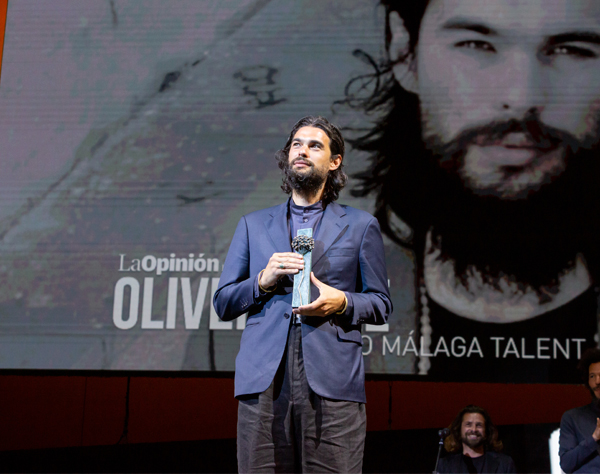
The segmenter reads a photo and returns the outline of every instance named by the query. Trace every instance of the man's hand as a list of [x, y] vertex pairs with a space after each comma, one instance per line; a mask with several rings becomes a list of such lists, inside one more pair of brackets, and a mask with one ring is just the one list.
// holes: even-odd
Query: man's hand
[[600, 418], [597, 418], [597, 422], [596, 427], [593, 433], [592, 432], [592, 436], [597, 443], [600, 439]]
[[274, 253], [271, 257], [260, 278], [259, 285], [264, 289], [272, 288], [282, 276], [291, 274], [295, 274], [304, 268], [304, 262], [303, 258], [300, 254], [289, 252], [283, 253]]
[[313, 302], [309, 304], [301, 306], [293, 310], [294, 313], [309, 316], [316, 316], [325, 317], [342, 310], [345, 304], [345, 293], [319, 281], [311, 271], [311, 282], [320, 290], [320, 296]]

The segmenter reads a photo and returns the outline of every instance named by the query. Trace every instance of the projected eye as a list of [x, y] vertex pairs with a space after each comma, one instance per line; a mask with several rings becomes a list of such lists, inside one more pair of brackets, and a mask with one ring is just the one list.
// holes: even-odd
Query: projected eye
[[455, 46], [459, 48], [463, 48], [471, 50], [478, 50], [488, 52], [496, 52], [495, 48], [489, 43], [485, 41], [475, 40], [468, 40], [466, 41], [462, 41], [455, 44]]
[[549, 48], [546, 52], [546, 56], [570, 56], [578, 58], [594, 58], [598, 57], [598, 53], [591, 49], [579, 46], [563, 44]]

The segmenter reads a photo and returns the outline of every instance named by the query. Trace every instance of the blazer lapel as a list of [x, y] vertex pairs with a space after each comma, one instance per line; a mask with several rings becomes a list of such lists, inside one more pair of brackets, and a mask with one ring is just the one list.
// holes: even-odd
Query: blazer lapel
[[342, 232], [348, 225], [343, 218], [346, 214], [345, 209], [333, 201], [326, 207], [320, 226], [318, 239], [323, 243], [323, 247], [315, 247], [312, 257], [312, 266], [314, 268], [321, 258], [338, 238]]
[[292, 252], [288, 228], [287, 213], [289, 200], [284, 203], [274, 208], [271, 215], [271, 219], [266, 221], [265, 224], [268, 236], [277, 252]]

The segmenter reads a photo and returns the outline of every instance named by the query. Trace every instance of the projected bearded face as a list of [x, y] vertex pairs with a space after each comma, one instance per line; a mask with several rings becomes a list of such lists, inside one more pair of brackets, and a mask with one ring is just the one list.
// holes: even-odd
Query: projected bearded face
[[[600, 1], [590, 0], [430, 0], [421, 24], [415, 56], [394, 66], [394, 74], [401, 85], [419, 95], [424, 145], [435, 155], [441, 167], [460, 179], [464, 187], [481, 196], [492, 196], [505, 200], [518, 200], [531, 196], [563, 174], [573, 156], [582, 151], [594, 149], [598, 142], [600, 98]], [[390, 55], [399, 57], [407, 52], [408, 36], [399, 17], [393, 12], [390, 21], [392, 36]]]

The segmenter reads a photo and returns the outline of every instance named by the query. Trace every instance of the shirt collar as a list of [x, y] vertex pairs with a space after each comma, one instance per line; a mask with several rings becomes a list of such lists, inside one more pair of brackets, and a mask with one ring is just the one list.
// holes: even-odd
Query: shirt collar
[[311, 214], [314, 213], [322, 212], [324, 208], [322, 201], [319, 201], [309, 206], [300, 206], [295, 204], [293, 200], [290, 197], [290, 209], [293, 214], [299, 215], [309, 213]]

